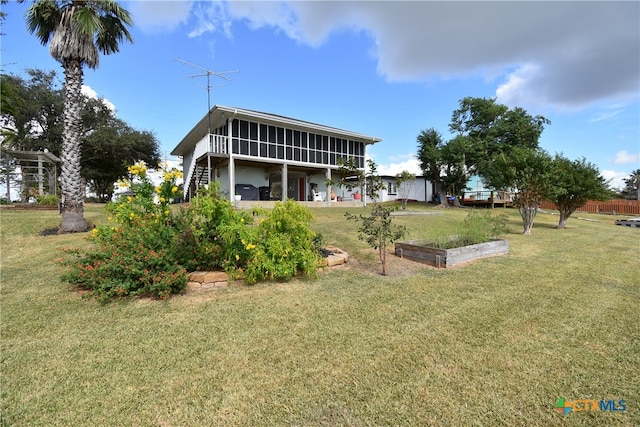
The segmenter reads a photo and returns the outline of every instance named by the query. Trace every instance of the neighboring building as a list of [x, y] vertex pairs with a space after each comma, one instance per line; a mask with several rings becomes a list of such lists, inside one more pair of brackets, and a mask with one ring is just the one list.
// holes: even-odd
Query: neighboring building
[[186, 201], [193, 197], [198, 188], [213, 181], [219, 181], [222, 192], [232, 200], [269, 200], [328, 201], [331, 189], [323, 184], [338, 168], [337, 161], [341, 158], [355, 158], [358, 168], [364, 170], [367, 146], [379, 142], [379, 138], [277, 115], [250, 110], [216, 105], [197, 123], [174, 149], [170, 154], [183, 157], [184, 195]]
[[[428, 202], [432, 202], [433, 191], [433, 187], [432, 183], [422, 176], [416, 176], [415, 180], [404, 183], [403, 186], [410, 186], [407, 196], [408, 201]], [[402, 189], [397, 187], [395, 176], [381, 176], [382, 179], [386, 186], [386, 189], [380, 192], [380, 201], [384, 202], [389, 201], [401, 201], [403, 192]]]

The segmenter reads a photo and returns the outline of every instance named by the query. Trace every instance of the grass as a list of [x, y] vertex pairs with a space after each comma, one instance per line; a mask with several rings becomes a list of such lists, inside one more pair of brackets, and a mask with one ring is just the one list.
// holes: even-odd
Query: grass
[[[348, 267], [325, 272], [318, 280], [271, 284], [181, 296], [165, 301], [135, 300], [104, 305], [82, 299], [70, 286], [59, 282], [60, 267], [52, 263], [63, 247], [87, 245], [82, 235], [38, 236], [38, 231], [58, 224], [57, 212], [1, 211], [1, 362], [2, 426], [123, 426], [300, 425], [309, 426], [360, 425], [614, 425], [631, 426], [640, 425], [640, 301], [639, 230], [614, 225], [614, 216], [589, 215], [589, 221], [570, 218], [568, 230], [554, 230], [557, 216], [539, 214], [531, 236], [522, 236], [518, 211], [508, 210], [510, 254], [447, 270], [434, 269], [390, 255], [390, 276], [382, 277], [376, 254], [357, 238], [353, 224], [344, 219], [344, 208], [316, 208], [314, 228], [353, 256]], [[411, 230], [406, 239], [426, 239], [454, 231], [465, 216], [464, 210], [446, 209], [440, 215], [396, 217]], [[574, 412], [565, 417], [553, 408], [558, 397], [567, 399], [626, 400], [626, 412]], [[88, 205], [87, 216], [94, 224], [106, 220], [99, 206]]]

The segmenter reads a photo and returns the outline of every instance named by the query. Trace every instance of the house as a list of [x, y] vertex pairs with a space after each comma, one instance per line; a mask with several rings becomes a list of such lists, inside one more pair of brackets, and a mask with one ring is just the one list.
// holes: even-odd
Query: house
[[170, 154], [183, 157], [184, 197], [186, 201], [195, 195], [198, 188], [214, 181], [219, 182], [222, 192], [233, 202], [240, 200], [282, 200], [313, 201], [331, 203], [331, 188], [327, 188], [324, 183], [338, 168], [338, 158], [355, 158], [358, 168], [364, 170], [367, 146], [381, 141], [381, 139], [349, 131], [273, 114], [239, 108], [216, 105], [195, 125]]
[[434, 191], [432, 183], [424, 176], [416, 176], [415, 180], [408, 181], [397, 187], [395, 176], [383, 175], [381, 178], [385, 184], [386, 188], [380, 192], [380, 201], [384, 202], [389, 201], [400, 201], [404, 196], [410, 201], [427, 202], [431, 202]]

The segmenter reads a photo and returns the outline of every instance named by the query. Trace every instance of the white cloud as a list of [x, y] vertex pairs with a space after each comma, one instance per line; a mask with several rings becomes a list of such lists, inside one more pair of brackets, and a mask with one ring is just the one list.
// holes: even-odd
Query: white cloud
[[607, 180], [612, 188], [619, 189], [624, 189], [625, 185], [624, 179], [628, 178], [630, 174], [626, 172], [617, 171], [611, 170], [601, 170], [601, 176]]
[[502, 76], [503, 82], [496, 95], [507, 103], [516, 103], [525, 107], [551, 106], [557, 109], [572, 109], [581, 108], [603, 99], [634, 100], [638, 97], [640, 66], [640, 24], [637, 18], [640, 11], [640, 2], [493, 2], [489, 1], [417, 2], [305, 2], [222, 2], [198, 3], [196, 28], [191, 33], [192, 37], [221, 28], [230, 35], [230, 21], [246, 22], [252, 29], [270, 27], [285, 34], [292, 39], [311, 46], [319, 46], [335, 32], [347, 30], [368, 33], [372, 40], [379, 73], [390, 81], [420, 81], [437, 78], [466, 78], [472, 76], [493, 79]]
[[186, 23], [193, 4], [193, 1], [152, 1], [146, 0], [144, 1], [130, 1], [127, 8], [132, 15], [135, 26], [140, 28], [144, 32], [149, 34], [165, 31], [172, 31], [180, 25]]
[[[82, 85], [81, 89], [81, 93], [86, 96], [93, 99], [100, 99], [97, 93], [94, 89], [87, 85]], [[104, 103], [112, 112], [116, 111], [115, 105], [105, 98], [101, 98]]]
[[617, 109], [615, 110], [611, 110], [595, 114], [589, 121], [593, 123], [601, 121], [604, 121], [613, 118], [617, 116], [623, 112], [623, 109]]
[[614, 164], [622, 164], [633, 163], [637, 164], [640, 163], [640, 154], [636, 154], [630, 153], [626, 150], [623, 150], [616, 153], [616, 157], [613, 161]]
[[378, 164], [378, 174], [388, 176], [394, 176], [406, 170], [407, 171], [416, 175], [422, 175], [422, 171], [420, 167], [419, 161], [414, 157], [402, 162], [383, 164]]

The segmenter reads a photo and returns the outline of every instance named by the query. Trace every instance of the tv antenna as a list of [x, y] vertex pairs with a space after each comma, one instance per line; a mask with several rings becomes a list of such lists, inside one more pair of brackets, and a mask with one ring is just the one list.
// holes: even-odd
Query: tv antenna
[[189, 78], [207, 77], [207, 86], [206, 84], [208, 103], [208, 134], [211, 134], [211, 115], [210, 111], [211, 109], [210, 94], [212, 86], [210, 82], [211, 76], [215, 76], [224, 80], [231, 80], [231, 78], [227, 77], [226, 74], [237, 73], [240, 71], [229, 71], [217, 72], [195, 64], [186, 61], [179, 58], [174, 58], [174, 60], [198, 69], [205, 72], [201, 74], [190, 75]]

